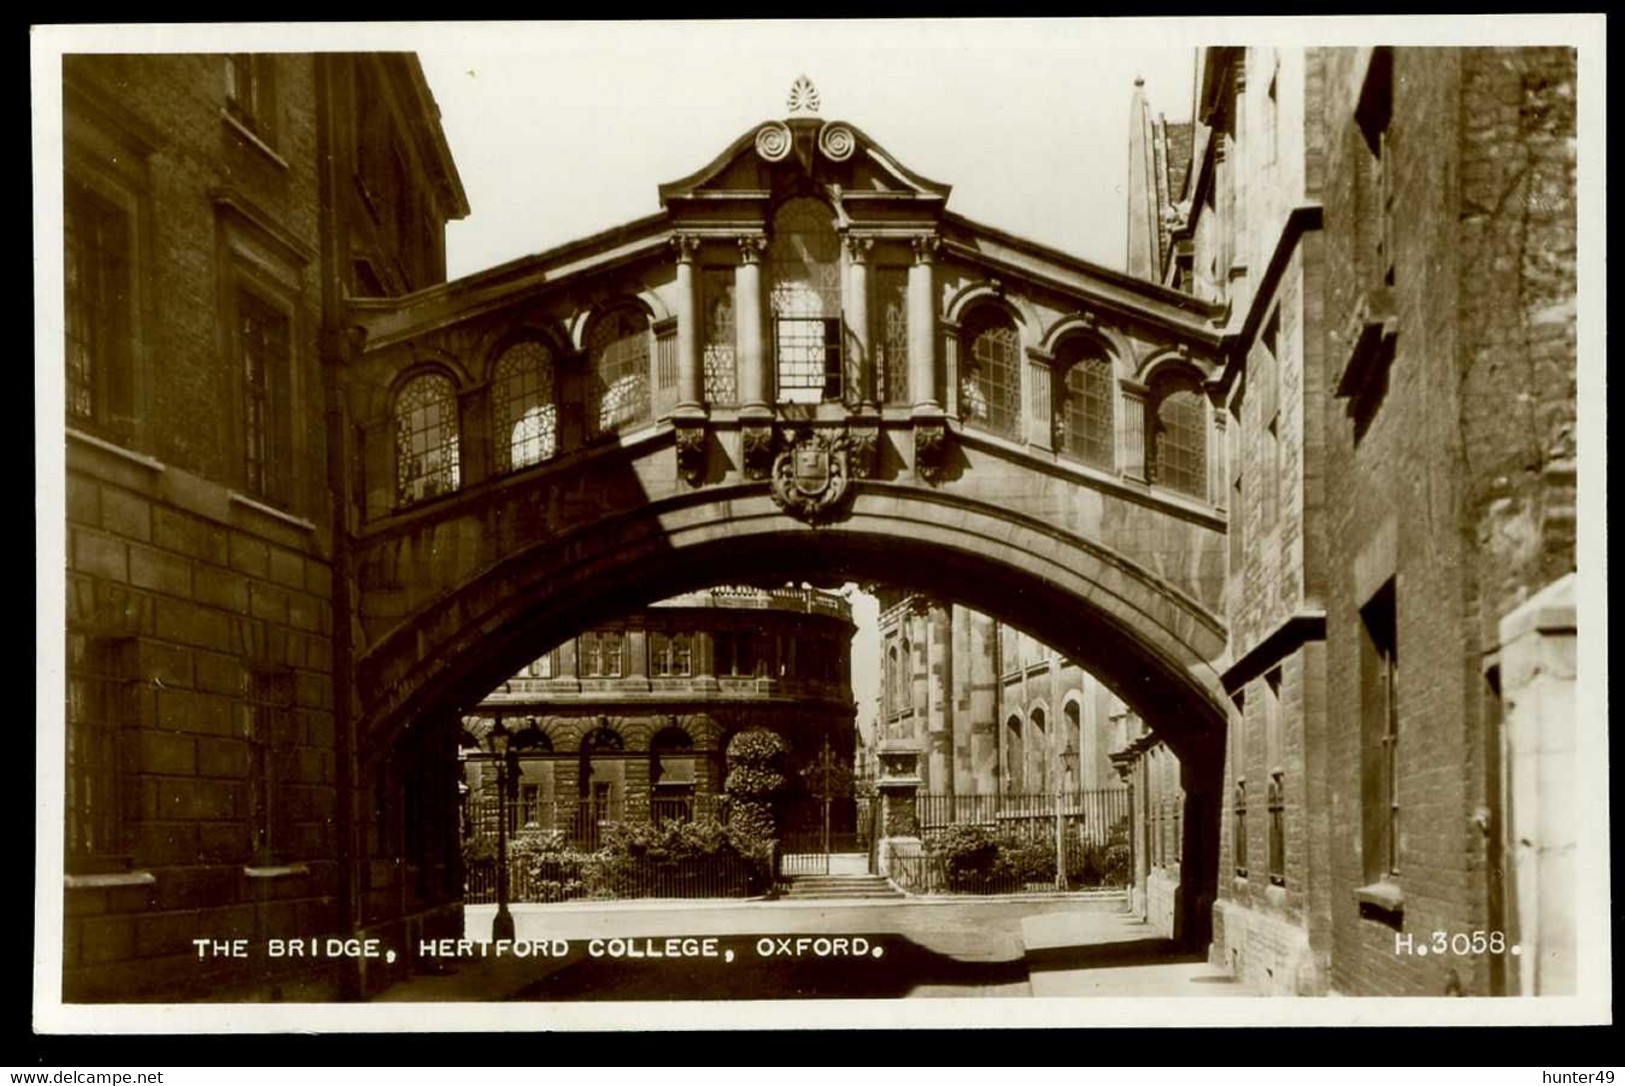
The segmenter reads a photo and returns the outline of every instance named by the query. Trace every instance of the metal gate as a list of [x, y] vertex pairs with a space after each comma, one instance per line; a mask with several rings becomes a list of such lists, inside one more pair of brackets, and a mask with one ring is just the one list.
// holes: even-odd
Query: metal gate
[[780, 812], [779, 856], [778, 872], [781, 877], [831, 874], [830, 858], [832, 854], [864, 855], [870, 851], [869, 834], [860, 831], [858, 804], [849, 796], [826, 799], [811, 799], [787, 805]]

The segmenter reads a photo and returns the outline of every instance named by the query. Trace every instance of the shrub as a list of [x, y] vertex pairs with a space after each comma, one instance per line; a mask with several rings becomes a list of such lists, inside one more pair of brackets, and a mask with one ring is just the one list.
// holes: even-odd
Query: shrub
[[729, 825], [742, 843], [748, 843], [747, 852], [776, 837], [776, 824], [772, 810], [773, 799], [785, 790], [789, 780], [783, 769], [783, 761], [789, 749], [782, 737], [765, 728], [754, 728], [736, 734], [726, 747], [729, 769], [725, 782], [725, 789], [729, 798]]
[[[741, 843], [732, 830], [711, 819], [661, 824], [624, 824], [611, 828], [601, 849], [591, 857], [583, 876], [588, 894], [597, 897], [627, 897], [654, 893], [663, 896], [691, 896], [690, 890], [713, 888], [736, 893], [758, 893], [765, 883], [765, 868], [751, 843]], [[731, 888], [725, 885], [728, 872], [738, 872], [742, 881]]]
[[1000, 858], [1002, 842], [985, 828], [973, 825], [955, 825], [926, 837], [925, 846], [928, 855], [942, 855], [949, 890], [973, 892], [983, 891], [993, 877]]

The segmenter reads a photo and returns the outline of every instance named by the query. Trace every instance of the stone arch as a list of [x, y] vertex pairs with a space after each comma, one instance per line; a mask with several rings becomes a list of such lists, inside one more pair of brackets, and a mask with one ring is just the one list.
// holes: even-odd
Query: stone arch
[[1205, 384], [1209, 375], [1209, 368], [1186, 352], [1176, 348], [1165, 348], [1153, 352], [1138, 364], [1133, 375], [1134, 379], [1142, 384], [1148, 385], [1154, 380], [1161, 379], [1174, 372], [1183, 372], [1199, 384]]
[[1086, 666], [1144, 718], [1170, 729], [1169, 742], [1202, 745], [1223, 732], [1226, 700], [1215, 666], [1225, 648], [1221, 622], [1195, 599], [1106, 548], [1004, 508], [906, 487], [869, 483], [855, 492], [848, 516], [816, 530], [784, 517], [766, 494], [735, 493], [720, 501], [706, 494], [677, 495], [625, 516], [602, 518], [560, 536], [538, 539], [439, 596], [375, 642], [360, 661], [364, 689], [378, 691], [363, 720], [373, 750], [413, 717], [456, 700], [475, 701], [519, 667], [530, 650], [660, 597], [737, 576], [763, 576], [793, 563], [858, 579], [873, 574], [894, 580], [901, 569], [918, 580], [907, 587], [956, 597], [974, 609], [1008, 618], [1013, 587], [1025, 597], [1023, 617], [1034, 634]]
[[656, 292], [642, 287], [635, 290], [606, 291], [593, 297], [573, 313], [568, 323], [567, 341], [569, 353], [577, 355], [587, 352], [590, 345], [590, 335], [595, 324], [604, 316], [625, 308], [633, 308], [644, 315], [651, 328], [672, 316]]
[[576, 350], [567, 331], [559, 327], [556, 322], [531, 319], [521, 319], [497, 324], [481, 333], [477, 340], [469, 372], [473, 384], [489, 384], [496, 365], [508, 349], [522, 342], [538, 342], [550, 351], [557, 366], [572, 357]]
[[1038, 332], [1042, 325], [1036, 310], [1023, 295], [1009, 293], [993, 280], [982, 279], [970, 282], [960, 288], [950, 299], [945, 311], [947, 323], [954, 328], [962, 328], [966, 316], [982, 305], [994, 305], [1014, 321], [1025, 345], [1036, 345]]
[[403, 388], [415, 378], [430, 374], [438, 374], [449, 379], [460, 396], [475, 385], [468, 370], [459, 359], [447, 352], [439, 349], [419, 350], [412, 360], [399, 368], [390, 377], [385, 398], [386, 413], [392, 409]]
[[1052, 357], [1070, 340], [1081, 338], [1104, 354], [1111, 363], [1115, 377], [1132, 377], [1134, 373], [1134, 354], [1131, 343], [1116, 329], [1079, 314], [1071, 314], [1058, 319], [1045, 330], [1037, 346]]

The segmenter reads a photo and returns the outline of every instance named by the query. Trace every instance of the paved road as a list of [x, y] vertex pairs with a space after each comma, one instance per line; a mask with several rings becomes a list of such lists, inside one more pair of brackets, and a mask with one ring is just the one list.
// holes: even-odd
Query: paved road
[[1236, 992], [1234, 985], [1116, 911], [1118, 903], [1055, 899], [995, 902], [784, 902], [515, 906], [516, 941], [532, 951], [527, 957], [497, 956], [488, 942], [493, 906], [472, 906], [466, 911], [470, 945], [443, 976], [421, 976], [382, 993], [382, 1001], [536, 1000], [541, 1001], [940, 997], [998, 997], [1089, 994], [1212, 995]]

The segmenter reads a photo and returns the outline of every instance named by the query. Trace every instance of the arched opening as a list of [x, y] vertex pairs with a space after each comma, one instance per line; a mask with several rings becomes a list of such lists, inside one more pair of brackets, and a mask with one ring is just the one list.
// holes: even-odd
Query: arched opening
[[774, 214], [767, 254], [770, 280], [769, 298], [773, 325], [777, 403], [815, 403], [842, 399], [842, 313], [840, 279], [840, 244], [831, 207], [812, 197], [799, 197], [784, 202]]
[[1207, 402], [1195, 375], [1187, 371], [1167, 371], [1152, 382], [1150, 397], [1150, 410], [1152, 455], [1150, 467], [1153, 483], [1202, 499], [1208, 498], [1207, 462]]
[[449, 377], [435, 373], [423, 373], [409, 380], [398, 391], [394, 407], [396, 490], [397, 505], [404, 506], [455, 491], [460, 484], [459, 420], [456, 386]]
[[1036, 707], [1030, 712], [1027, 742], [1030, 765], [1028, 776], [1028, 790], [1036, 793], [1047, 794], [1050, 788], [1050, 771], [1053, 754], [1050, 748], [1046, 715], [1043, 707]]
[[1019, 437], [1021, 418], [1021, 361], [1020, 338], [1014, 323], [997, 305], [981, 304], [965, 320], [960, 361], [959, 405], [961, 417], [968, 423], [1007, 437]]
[[1054, 370], [1057, 379], [1053, 382], [1055, 401], [1054, 416], [1057, 451], [1093, 466], [1111, 470], [1115, 461], [1115, 437], [1113, 427], [1113, 403], [1116, 392], [1110, 359], [1103, 352], [1081, 336], [1073, 336], [1063, 342], [1056, 352]]
[[[535, 645], [569, 642], [572, 630], [602, 630], [658, 600], [714, 584], [877, 581], [965, 605], [1033, 636], [1095, 675], [1179, 755], [1187, 821], [1186, 862], [1168, 875], [1180, 884], [1181, 934], [1194, 939], [1205, 929], [1201, 902], [1211, 902], [1215, 842], [1209, 842], [1226, 717], [1217, 706], [1228, 703], [1212, 667], [1223, 651], [1222, 629], [1197, 603], [1125, 562], [1040, 526], [961, 503], [952, 518], [940, 516], [932, 497], [887, 501], [883, 510], [871, 508], [869, 490], [859, 490], [844, 520], [813, 531], [788, 521], [768, 501], [697, 504], [686, 518], [623, 518], [582, 529], [566, 542], [538, 543], [484, 574], [502, 589], [490, 592], [481, 578], [436, 602], [419, 620], [378, 641], [361, 672], [380, 697], [362, 726], [369, 750], [388, 743], [399, 722], [433, 715], [468, 699], [478, 699], [536, 657]], [[1039, 785], [1030, 754], [1037, 730], [1018, 714], [1000, 719], [1000, 790], [1033, 792]], [[587, 736], [576, 789], [584, 812], [616, 798], [614, 770], [601, 742]], [[919, 664], [898, 641], [898, 681]]]
[[600, 724], [582, 737], [579, 753], [578, 790], [575, 838], [580, 845], [589, 849], [598, 847], [604, 829], [620, 819], [626, 795], [626, 777], [625, 744], [621, 735], [606, 724]]
[[1019, 715], [1012, 714], [1005, 722], [1004, 741], [1005, 791], [1010, 794], [1019, 794], [1026, 791], [1027, 767], [1022, 721]]
[[692, 818], [696, 783], [696, 763], [694, 739], [687, 731], [675, 726], [668, 726], [653, 736], [650, 745], [650, 807], [651, 821], [660, 824], [670, 821], [687, 821]]
[[1065, 774], [1064, 789], [1069, 794], [1083, 787], [1094, 787], [1089, 781], [1093, 766], [1082, 761], [1087, 748], [1083, 742], [1080, 703], [1073, 698], [1065, 703], [1063, 709], [1064, 742], [1063, 757], [1063, 766]]
[[635, 306], [624, 305], [598, 317], [588, 338], [590, 367], [586, 417], [589, 435], [596, 438], [648, 421], [651, 416], [649, 372], [650, 358], [650, 330], [647, 316]]
[[545, 345], [532, 339], [512, 344], [503, 352], [494, 369], [490, 392], [493, 423], [494, 461], [497, 473], [513, 471], [550, 459], [557, 453], [557, 411], [552, 354]]

